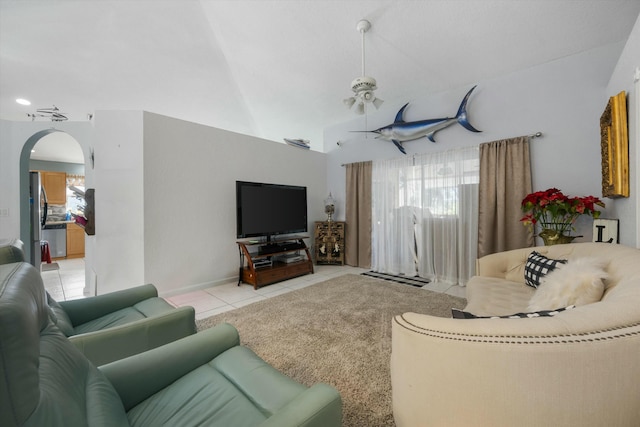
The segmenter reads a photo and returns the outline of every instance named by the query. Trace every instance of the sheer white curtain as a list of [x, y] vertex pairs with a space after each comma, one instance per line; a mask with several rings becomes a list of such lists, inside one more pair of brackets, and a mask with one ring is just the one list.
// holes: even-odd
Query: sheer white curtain
[[381, 161], [374, 161], [372, 167], [372, 231], [371, 242], [372, 246], [371, 261], [373, 271], [394, 274], [402, 274], [415, 276], [417, 272], [417, 266], [415, 252], [414, 204], [419, 202], [413, 200], [414, 195], [413, 184], [415, 180], [414, 174], [420, 171], [413, 167], [413, 157], [404, 157], [403, 158]]
[[477, 248], [478, 187], [479, 173], [478, 146], [397, 159], [373, 162], [372, 185], [372, 270], [393, 274], [417, 275], [435, 280], [464, 285], [474, 271]]

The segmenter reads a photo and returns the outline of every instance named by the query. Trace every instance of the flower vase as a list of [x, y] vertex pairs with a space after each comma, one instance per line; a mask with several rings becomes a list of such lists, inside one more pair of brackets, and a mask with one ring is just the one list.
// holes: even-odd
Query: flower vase
[[560, 231], [544, 228], [537, 236], [541, 237], [545, 245], [548, 246], [558, 244], [562, 244], [571, 243], [577, 236], [569, 236], [564, 234]]

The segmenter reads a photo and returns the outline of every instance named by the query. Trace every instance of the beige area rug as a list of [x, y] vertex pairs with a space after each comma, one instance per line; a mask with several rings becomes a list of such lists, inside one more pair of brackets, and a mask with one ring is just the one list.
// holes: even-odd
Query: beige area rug
[[390, 373], [391, 335], [392, 316], [410, 311], [451, 318], [451, 307], [463, 309], [467, 302], [461, 298], [374, 278], [348, 274], [205, 319], [197, 321], [198, 330], [206, 329], [222, 322], [229, 322], [239, 330], [241, 342], [281, 372], [307, 386], [320, 382], [331, 384], [340, 392], [343, 400], [343, 427], [360, 427], [393, 426]]

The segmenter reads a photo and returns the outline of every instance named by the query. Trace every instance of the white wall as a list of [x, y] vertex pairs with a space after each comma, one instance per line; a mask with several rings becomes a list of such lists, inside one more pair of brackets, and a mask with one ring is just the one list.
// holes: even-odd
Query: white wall
[[139, 111], [97, 111], [94, 117], [95, 125], [95, 202], [96, 248], [95, 270], [96, 276], [96, 293], [101, 294], [127, 288], [145, 283], [144, 270], [144, 235], [143, 128], [143, 113]]
[[0, 238], [18, 238], [20, 234], [19, 199], [19, 162], [22, 145], [14, 141], [13, 134], [12, 122], [0, 119], [0, 208], [5, 214], [0, 217]]
[[144, 256], [145, 281], [153, 283], [165, 294], [208, 286], [218, 282], [237, 279], [239, 262], [238, 249], [236, 244], [235, 181], [240, 180], [307, 186], [309, 223], [324, 219], [323, 200], [327, 196], [325, 154], [304, 150], [291, 146], [149, 113], [144, 113]]
[[640, 18], [639, 16], [620, 57], [606, 89], [606, 96], [601, 102], [603, 110], [609, 98], [624, 90], [627, 94], [629, 153], [630, 188], [631, 195], [629, 198], [616, 199], [610, 203], [612, 210], [610, 214], [611, 218], [620, 218], [620, 227], [621, 243], [630, 246], [640, 247], [640, 197], [638, 193], [640, 186], [640, 148], [640, 110], [638, 88], [640, 83], [634, 84], [634, 76], [640, 67]]
[[[367, 129], [374, 129], [390, 124], [399, 108], [406, 102], [411, 102], [405, 113], [405, 121], [454, 116], [463, 96], [474, 84], [478, 85], [468, 103], [469, 122], [483, 133], [472, 133], [456, 124], [435, 134], [436, 144], [425, 138], [403, 144], [408, 154], [442, 151], [457, 147], [475, 145], [485, 142], [529, 134], [541, 131], [545, 136], [532, 140], [531, 149], [534, 189], [539, 191], [555, 186], [567, 194], [576, 196], [601, 195], [601, 170], [599, 118], [604, 108], [603, 100], [607, 83], [623, 47], [622, 42], [565, 58], [495, 79], [470, 83], [467, 87], [453, 89], [444, 93], [404, 100], [395, 104], [385, 103], [378, 112], [369, 114]], [[341, 164], [369, 160], [395, 158], [403, 155], [390, 142], [373, 139], [373, 133], [366, 140], [362, 134], [349, 132], [366, 129], [363, 117], [325, 129], [325, 150], [328, 156], [328, 187], [338, 199], [338, 218], [344, 218], [345, 171]], [[591, 220], [579, 222], [578, 234], [585, 236], [575, 241], [592, 241]], [[384, 85], [379, 84], [378, 94], [385, 99]], [[336, 141], [341, 141], [342, 147], [337, 146]]]

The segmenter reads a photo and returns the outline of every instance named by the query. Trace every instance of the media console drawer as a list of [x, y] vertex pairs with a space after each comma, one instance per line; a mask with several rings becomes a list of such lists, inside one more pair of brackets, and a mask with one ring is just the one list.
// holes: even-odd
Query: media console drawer
[[[258, 287], [288, 279], [302, 275], [307, 274], [312, 272], [307, 262], [300, 262], [302, 263], [290, 264], [277, 264], [272, 267], [258, 268], [255, 275], [255, 283]], [[252, 282], [243, 280], [248, 283], [253, 284]], [[251, 272], [249, 272], [249, 277], [251, 277]]]

